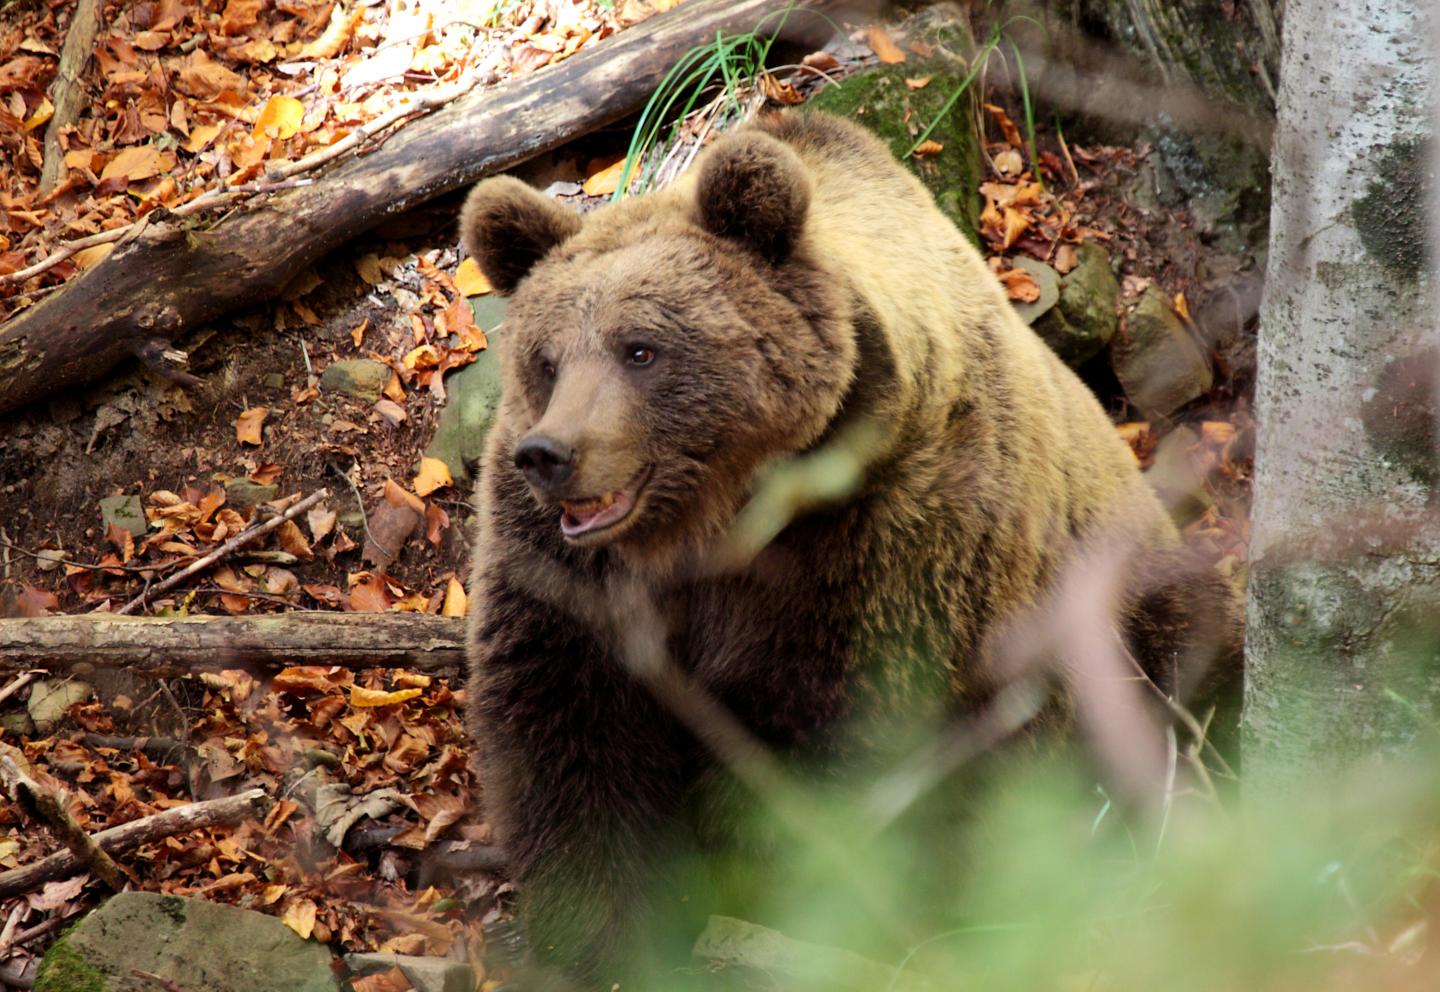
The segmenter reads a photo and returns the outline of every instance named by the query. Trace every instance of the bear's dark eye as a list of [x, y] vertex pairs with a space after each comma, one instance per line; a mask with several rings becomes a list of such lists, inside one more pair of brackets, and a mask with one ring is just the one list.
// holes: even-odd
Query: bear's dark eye
[[542, 358], [540, 362], [540, 369], [542, 377], [547, 381], [554, 381], [557, 374], [556, 364], [551, 360]]
[[651, 365], [657, 356], [654, 349], [645, 345], [630, 345], [625, 348], [626, 363], [633, 367], [645, 367]]

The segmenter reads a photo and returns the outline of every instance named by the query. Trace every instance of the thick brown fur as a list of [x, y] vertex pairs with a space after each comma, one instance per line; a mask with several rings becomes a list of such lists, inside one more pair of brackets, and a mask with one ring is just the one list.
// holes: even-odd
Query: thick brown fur
[[[1178, 536], [1093, 395], [1019, 319], [979, 255], [876, 139], [833, 116], [792, 114], [770, 118], [717, 142], [678, 186], [574, 219], [512, 180], [486, 180], [472, 193], [463, 217], [465, 243], [495, 285], [513, 291], [503, 352], [503, 402], [479, 488], [469, 689], [488, 812], [512, 858], [538, 955], [583, 982], [609, 976], [616, 948], [629, 945], [662, 853], [690, 829], [680, 814], [716, 762], [634, 677], [621, 653], [636, 589], [654, 605], [672, 661], [762, 741], [785, 754], [834, 753], [841, 729], [880, 719], [910, 730], [971, 713], [996, 693], [998, 676], [983, 647], [996, 631], [1042, 602], [1082, 544], [1113, 539], [1151, 562], [1179, 560]], [[802, 513], [751, 560], [718, 572], [709, 565], [766, 465], [832, 445], [867, 424], [859, 489]], [[1139, 583], [1123, 599], [1141, 661], [1161, 675], [1197, 634], [1184, 580], [1156, 592]], [[559, 503], [616, 491], [649, 472], [633, 512], [609, 531], [570, 542], [561, 535]], [[557, 490], [535, 490], [515, 466], [516, 443], [540, 433], [574, 449], [573, 476]], [[635, 346], [654, 350], [654, 363], [638, 369], [625, 363]]]

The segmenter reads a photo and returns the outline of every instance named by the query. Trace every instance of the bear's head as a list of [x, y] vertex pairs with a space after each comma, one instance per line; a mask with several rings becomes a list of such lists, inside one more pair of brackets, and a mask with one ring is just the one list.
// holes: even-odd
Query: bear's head
[[490, 178], [472, 190], [461, 219], [465, 246], [498, 291], [511, 295], [503, 351], [502, 457], [516, 465], [566, 541], [581, 547], [612, 546], [631, 564], [662, 566], [724, 532], [745, 500], [760, 466], [815, 445], [837, 415], [855, 372], [856, 350], [847, 292], [823, 264], [823, 247], [809, 236], [810, 178], [802, 161], [788, 145], [756, 129], [723, 138], [702, 156], [691, 176], [672, 189], [601, 209], [582, 218], [512, 178]]

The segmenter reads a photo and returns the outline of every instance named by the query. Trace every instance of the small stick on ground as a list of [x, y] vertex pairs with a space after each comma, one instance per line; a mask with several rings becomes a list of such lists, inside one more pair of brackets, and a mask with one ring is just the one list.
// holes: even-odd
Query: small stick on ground
[[84, 70], [92, 55], [103, 16], [99, 0], [78, 0], [68, 29], [51, 95], [54, 110], [45, 132], [42, 170], [39, 188], [41, 195], [47, 194], [56, 186], [64, 172], [64, 152], [60, 143], [60, 133], [77, 119], [79, 111], [89, 103], [84, 87]]
[[284, 512], [261, 523], [252, 525], [217, 549], [203, 556], [187, 567], [165, 579], [152, 588], [146, 589], [116, 612], [120, 615], [130, 614], [144, 605], [150, 597], [164, 593], [189, 577], [209, 568], [255, 538], [263, 536], [311, 507], [329, 495], [328, 490], [323, 488], [287, 508]]
[[36, 677], [37, 672], [31, 671], [21, 673], [14, 679], [2, 688], [0, 688], [0, 703], [12, 696]]
[[35, 782], [20, 766], [13, 755], [0, 752], [0, 778], [4, 783], [7, 792], [33, 815], [45, 821], [68, 848], [76, 863], [90, 870], [115, 892], [122, 891], [127, 881], [125, 873], [81, 826], [67, 813], [59, 796]]
[[[238, 795], [177, 807], [97, 833], [91, 838], [100, 849], [110, 854], [120, 854], [171, 836], [214, 827], [233, 825], [249, 818], [261, 816], [272, 802], [264, 789], [253, 789]], [[71, 851], [61, 851], [33, 864], [0, 873], [0, 899], [30, 891], [48, 881], [69, 876], [85, 866]]]

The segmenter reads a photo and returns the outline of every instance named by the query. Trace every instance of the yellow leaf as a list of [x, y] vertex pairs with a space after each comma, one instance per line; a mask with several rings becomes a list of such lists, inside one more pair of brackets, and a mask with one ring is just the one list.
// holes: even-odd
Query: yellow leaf
[[904, 63], [907, 57], [904, 53], [893, 41], [883, 27], [876, 25], [870, 28], [868, 34], [868, 43], [881, 62], [889, 64]]
[[272, 137], [283, 140], [288, 138], [299, 132], [304, 115], [304, 104], [299, 100], [285, 95], [275, 95], [268, 100], [255, 125], [253, 132], [257, 137], [269, 133]]
[[446, 593], [441, 611], [442, 616], [455, 617], [465, 616], [468, 608], [468, 600], [463, 586], [452, 576], [447, 583]]
[[360, 686], [350, 686], [350, 704], [354, 707], [367, 708], [398, 704], [420, 696], [422, 689], [414, 688], [392, 691], [371, 690]]
[[922, 89], [928, 85], [931, 80], [932, 76], [926, 76], [914, 78], [905, 78], [906, 87], [912, 90], [917, 90]]
[[261, 445], [263, 440], [262, 436], [263, 424], [269, 412], [267, 407], [255, 407], [244, 410], [235, 423], [237, 441], [242, 444]]
[[466, 258], [460, 265], [454, 277], [455, 284], [462, 294], [468, 297], [483, 295], [490, 293], [493, 288], [479, 267], [474, 258]]
[[222, 124], [200, 124], [193, 128], [183, 146], [186, 151], [193, 153], [198, 153], [208, 146], [218, 136], [222, 129]]
[[1185, 296], [1184, 292], [1178, 292], [1174, 298], [1174, 309], [1178, 315], [1188, 322], [1192, 319], [1188, 309], [1188, 305]]
[[48, 98], [43, 98], [41, 104], [31, 116], [24, 121], [23, 129], [28, 132], [44, 124], [53, 116], [54, 106]]
[[417, 495], [424, 497], [442, 487], [453, 485], [453, 479], [447, 464], [439, 458], [427, 457], [422, 457], [420, 468], [414, 480], [414, 490]]
[[624, 156], [608, 164], [602, 159], [593, 160], [590, 164], [590, 173], [583, 185], [584, 192], [591, 196], [606, 196], [614, 193], [618, 187], [625, 164]]
[[282, 917], [283, 922], [303, 939], [309, 939], [314, 930], [318, 909], [316, 905], [312, 900], [302, 899], [294, 902], [287, 906]]

